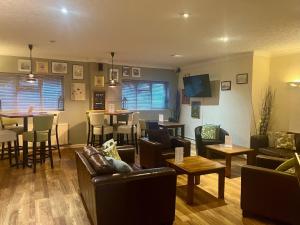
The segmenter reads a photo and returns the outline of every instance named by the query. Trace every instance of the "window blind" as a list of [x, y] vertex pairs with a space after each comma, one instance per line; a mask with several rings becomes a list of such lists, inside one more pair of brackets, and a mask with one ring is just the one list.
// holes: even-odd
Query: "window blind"
[[63, 110], [64, 108], [63, 100], [64, 92], [63, 76], [45, 75], [41, 76], [35, 75], [37, 82], [31, 83], [26, 82], [26, 75], [0, 74], [0, 96], [1, 110], [6, 111], [27, 111], [31, 106], [36, 110]]
[[129, 81], [123, 81], [122, 86], [122, 99], [125, 97], [127, 100], [127, 108], [130, 110], [144, 110], [159, 109], [163, 109], [167, 108], [167, 96], [168, 86], [167, 82], [157, 81], [136, 81], [131, 80]]

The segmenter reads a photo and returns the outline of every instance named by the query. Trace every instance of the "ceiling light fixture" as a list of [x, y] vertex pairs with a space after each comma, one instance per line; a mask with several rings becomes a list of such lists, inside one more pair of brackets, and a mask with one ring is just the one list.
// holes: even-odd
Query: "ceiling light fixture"
[[171, 56], [175, 58], [179, 58], [184, 56], [183, 55], [177, 54], [172, 54]]
[[37, 81], [35, 77], [34, 76], [34, 75], [32, 71], [33, 66], [32, 59], [32, 53], [33, 45], [31, 44], [29, 44], [28, 47], [30, 51], [30, 73], [29, 73], [27, 78], [26, 81], [26, 82], [31, 83], [35, 83]]
[[226, 36], [219, 38], [219, 40], [225, 43], [229, 41], [229, 38]]
[[64, 7], [62, 9], [61, 7], [61, 12], [64, 14], [68, 14], [68, 10]]
[[183, 13], [180, 15], [184, 18], [189, 18], [190, 16], [190, 14], [186, 12], [184, 13]]
[[109, 87], [113, 87], [117, 86], [117, 81], [119, 79], [114, 77], [119, 75], [116, 74], [116, 76], [114, 72], [114, 67], [113, 60], [115, 53], [113, 52], [111, 52], [111, 56], [112, 60], [111, 67], [109, 74], [109, 79], [110, 77], [109, 82]]

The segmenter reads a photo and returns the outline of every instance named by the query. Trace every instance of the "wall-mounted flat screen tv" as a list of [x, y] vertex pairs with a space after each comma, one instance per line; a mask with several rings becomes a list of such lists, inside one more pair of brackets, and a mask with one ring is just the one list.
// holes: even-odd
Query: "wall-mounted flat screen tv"
[[185, 77], [183, 78], [185, 95], [191, 97], [211, 97], [211, 90], [210, 83], [209, 74], [203, 74], [205, 75], [200, 75]]

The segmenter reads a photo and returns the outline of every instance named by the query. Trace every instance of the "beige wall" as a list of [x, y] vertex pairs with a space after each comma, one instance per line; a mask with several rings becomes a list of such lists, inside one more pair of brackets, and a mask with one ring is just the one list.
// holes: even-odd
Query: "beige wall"
[[286, 83], [292, 81], [300, 81], [300, 53], [295, 54], [285, 55], [273, 57], [272, 56], [270, 66], [270, 85], [275, 89], [276, 93], [273, 115], [272, 116], [272, 130], [278, 130], [291, 131], [300, 132], [300, 122], [299, 118], [300, 112], [300, 88], [294, 88], [287, 85]]
[[[231, 91], [220, 91], [219, 105], [205, 105], [209, 98], [191, 98], [191, 101], [196, 100], [200, 100], [202, 103], [200, 113], [201, 111], [201, 118], [197, 119], [191, 118], [191, 105], [181, 105], [181, 122], [186, 123], [186, 136], [190, 138], [194, 139], [194, 128], [203, 124], [219, 124], [223, 128], [229, 132], [233, 139], [233, 143], [249, 147], [251, 120], [252, 120], [251, 95], [252, 66], [253, 60], [253, 53], [248, 53], [202, 62], [181, 68], [182, 70], [179, 79], [179, 89], [183, 89], [182, 77], [189, 72], [192, 75], [209, 74], [211, 80], [230, 81], [232, 82]], [[236, 84], [236, 74], [248, 73], [249, 79], [249, 84]]]
[[[104, 64], [104, 71], [98, 71], [98, 63], [92, 62], [85, 62], [63, 61], [64, 62], [68, 62], [68, 74], [64, 75], [64, 90], [65, 110], [61, 115], [61, 122], [69, 123], [69, 144], [82, 144], [86, 142], [86, 119], [85, 112], [92, 108], [92, 101], [93, 91], [98, 90], [106, 90], [106, 103], [114, 103], [118, 106], [115, 108], [121, 108], [121, 87], [114, 88], [110, 88], [105, 85], [105, 88], [96, 88], [94, 85], [94, 75], [103, 75], [107, 78], [109, 64]], [[173, 96], [175, 95], [177, 88], [177, 77], [174, 71], [170, 70], [154, 68], [146, 68], [142, 67], [141, 70], [142, 77], [139, 79], [148, 80], [161, 80], [169, 82], [170, 88], [169, 96], [171, 100], [169, 104], [169, 108], [174, 108], [174, 100]], [[5, 75], [5, 73], [20, 73], [17, 69], [17, 60], [21, 57], [7, 56], [0, 56], [0, 71], [1, 75]], [[71, 100], [71, 86], [72, 82], [82, 82], [86, 84], [86, 101], [75, 101]], [[84, 65], [84, 80], [80, 81], [72, 81], [72, 64], [80, 64]], [[141, 117], [148, 119], [158, 119], [158, 113], [164, 113], [167, 118], [170, 114], [170, 109], [158, 111], [157, 110], [149, 111], [141, 111]], [[54, 60], [42, 59], [48, 61], [50, 66], [52, 61], [62, 61], [60, 60]], [[120, 74], [122, 71], [122, 66], [118, 66]], [[119, 79], [122, 79], [121, 74]], [[48, 71], [51, 71], [50, 67]]]
[[258, 134], [260, 115], [260, 111], [262, 104], [263, 99], [267, 89], [269, 85], [270, 65], [270, 57], [254, 53], [253, 58], [252, 84], [252, 98], [253, 114], [251, 126], [251, 134]]

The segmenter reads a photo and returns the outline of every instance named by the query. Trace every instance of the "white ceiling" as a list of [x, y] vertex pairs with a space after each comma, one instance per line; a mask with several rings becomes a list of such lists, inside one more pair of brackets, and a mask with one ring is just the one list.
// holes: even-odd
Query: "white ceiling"
[[[109, 51], [116, 51], [115, 60], [127, 64], [135, 64], [164, 67], [174, 67], [188, 64], [205, 59], [219, 57], [223, 55], [258, 50], [275, 54], [279, 52], [300, 49], [300, 0], [295, 0], [139, 0], [0, 0], [0, 55], [28, 56], [27, 43], [33, 43], [35, 47], [33, 53], [34, 57], [54, 58], [105, 62], [110, 59]], [[187, 19], [182, 18], [179, 14], [185, 11], [192, 15]], [[218, 39], [224, 36], [229, 36], [229, 42], [225, 43]], [[60, 11], [62, 7], [66, 7], [70, 12], [65, 15]], [[170, 54], [183, 54], [183, 58], [172, 58]], [[52, 45], [48, 40], [57, 40]]]

